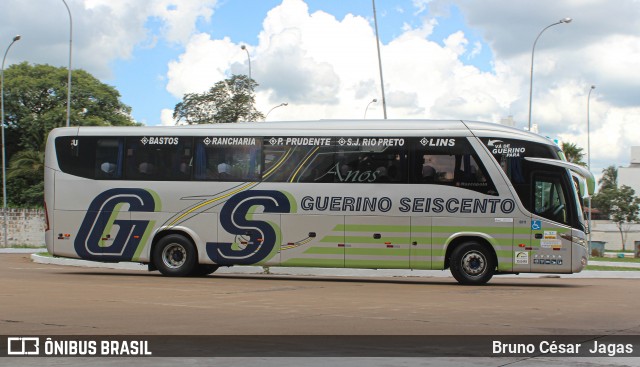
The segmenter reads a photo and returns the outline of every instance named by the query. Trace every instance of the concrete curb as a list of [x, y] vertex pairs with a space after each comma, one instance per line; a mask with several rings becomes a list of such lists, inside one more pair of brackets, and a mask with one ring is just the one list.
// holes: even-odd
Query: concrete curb
[[[268, 274], [275, 275], [314, 276], [353, 277], [422, 277], [426, 278], [435, 277], [440, 278], [451, 277], [450, 271], [432, 270], [411, 270], [381, 269], [377, 270], [367, 269], [347, 269], [271, 267]], [[140, 271], [148, 271], [147, 266], [136, 263], [105, 263], [74, 259], [51, 257], [32, 254], [31, 258], [35, 263], [92, 268], [99, 268]], [[513, 278], [603, 278], [640, 279], [640, 271], [584, 271], [577, 274], [546, 274], [534, 273], [515, 275], [501, 275], [494, 278], [508, 277]], [[254, 266], [239, 266], [237, 267], [224, 267], [219, 269], [216, 274], [266, 274], [264, 267]]]
[[43, 247], [39, 247], [41, 248], [0, 248], [0, 254], [4, 253], [15, 254], [24, 254], [42, 252], [47, 252], [47, 249]]

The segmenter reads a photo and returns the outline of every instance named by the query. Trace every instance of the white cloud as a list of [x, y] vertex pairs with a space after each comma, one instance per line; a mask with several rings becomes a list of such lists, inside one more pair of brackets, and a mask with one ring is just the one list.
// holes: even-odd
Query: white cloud
[[173, 110], [169, 109], [162, 109], [160, 115], [161, 126], [172, 126], [176, 125], [176, 121], [173, 117]]
[[[573, 23], [554, 26], [541, 37], [536, 49], [533, 96], [533, 121], [544, 135], [572, 140], [586, 147], [586, 99], [590, 84], [598, 86], [591, 99], [591, 126], [594, 173], [611, 163], [626, 164], [630, 145], [637, 144], [640, 133], [637, 122], [640, 118], [640, 77], [635, 61], [640, 59], [640, 8], [635, 0], [619, 0], [614, 7], [606, 0], [568, 1], [541, 0], [536, 2], [446, 0], [408, 0], [401, 5], [405, 17], [416, 17], [388, 33], [398, 35], [381, 46], [389, 118], [463, 118], [493, 121], [512, 114], [519, 128], [526, 125], [528, 116], [530, 52], [533, 40], [542, 28], [565, 16], [574, 17]], [[260, 84], [257, 95], [258, 108], [264, 112], [285, 101], [290, 105], [274, 111], [269, 119], [361, 118], [368, 103], [375, 97], [379, 102], [370, 106], [367, 118], [382, 117], [382, 108], [377, 53], [371, 14], [356, 15], [348, 14], [341, 19], [322, 11], [311, 12], [303, 0], [284, 0], [266, 14], [256, 41], [248, 46], [253, 76]], [[247, 57], [234, 40], [199, 33], [195, 26], [211, 19], [218, 0], [68, 0], [74, 17], [74, 68], [83, 68], [102, 79], [109, 78], [113, 60], [130, 58], [135, 47], [151, 47], [160, 40], [184, 47], [184, 52], [168, 64], [166, 88], [177, 99], [187, 92], [201, 92], [230, 75], [248, 73]], [[23, 41], [12, 50], [8, 61], [21, 60], [65, 66], [68, 53], [68, 19], [63, 5], [55, 2], [32, 2], [16, 0], [3, 0], [0, 4], [0, 13], [11, 14], [0, 26], [0, 34], [23, 34]], [[495, 56], [490, 73], [469, 64], [486, 51]], [[451, 6], [458, 7], [468, 25], [450, 28]], [[452, 30], [436, 42], [429, 40], [437, 26]], [[470, 42], [472, 31], [483, 36], [483, 43]], [[162, 111], [162, 123], [170, 123], [169, 113]]]
[[246, 60], [246, 54], [241, 50], [240, 46], [233, 43], [227, 38], [219, 40], [212, 40], [209, 35], [200, 33], [193, 36], [187, 44], [184, 52], [177, 61], [171, 61], [168, 66], [168, 79], [167, 90], [177, 98], [181, 98], [186, 93], [202, 92], [207, 90], [217, 82], [226, 78], [230, 69], [234, 63], [240, 63]]
[[[593, 0], [586, 4], [582, 2], [559, 2], [548, 0], [526, 3], [491, 0], [480, 3], [466, 0], [454, 0], [471, 24], [482, 30], [500, 61], [516, 75], [521, 76], [517, 84], [520, 96], [512, 106], [516, 121], [526, 122], [528, 107], [528, 82], [532, 42], [543, 27], [565, 16], [574, 17], [573, 23], [555, 26], [547, 30], [537, 44], [535, 54], [533, 93], [533, 122], [539, 124], [541, 134], [564, 139], [576, 143], [587, 152], [587, 97], [592, 83], [598, 87], [591, 95], [590, 113], [590, 130], [592, 171], [597, 174], [608, 165], [625, 165], [629, 163], [630, 146], [639, 144], [640, 130], [638, 123], [640, 119], [640, 76], [637, 72], [637, 61], [640, 57], [640, 37], [637, 33], [640, 16], [637, 0], [621, 0], [613, 7], [609, 1]], [[524, 13], [530, 19], [525, 22], [521, 17]]]
[[[369, 102], [376, 97], [380, 102], [370, 107], [368, 117], [381, 116], [382, 109], [375, 35], [371, 22], [362, 17], [349, 14], [340, 20], [322, 11], [310, 13], [307, 5], [301, 0], [286, 0], [269, 12], [264, 21], [258, 44], [250, 47], [253, 75], [260, 85], [257, 95], [258, 109], [265, 111], [282, 102], [289, 102], [290, 106], [278, 110], [277, 118], [287, 119], [360, 118]], [[513, 73], [507, 66], [496, 67], [496, 73], [483, 72], [460, 61], [468, 43], [463, 32], [455, 32], [446, 39], [444, 47], [427, 39], [437, 22], [426, 17], [418, 28], [405, 27], [404, 31], [388, 44], [382, 45], [382, 59], [387, 97], [388, 114], [390, 118], [458, 118], [463, 117], [500, 120], [499, 109], [508, 110], [517, 95], [517, 89], [508, 85]], [[232, 73], [246, 73], [245, 61], [238, 45], [226, 40], [212, 40], [204, 35], [197, 35], [191, 39], [184, 53], [170, 64], [167, 89], [178, 97], [187, 92], [201, 91]], [[211, 71], [211, 65], [216, 65], [216, 73]]]
[[447, 37], [444, 41], [445, 47], [455, 53], [458, 57], [466, 52], [466, 46], [468, 45], [468, 41], [465, 37], [463, 31], [457, 31]]
[[[73, 68], [82, 68], [102, 79], [111, 77], [111, 64], [114, 60], [130, 58], [135, 46], [153, 45], [160, 38], [172, 43], [185, 43], [195, 31], [197, 20], [209, 21], [218, 0], [149, 0], [141, 1], [119, 0], [67, 0], [73, 18]], [[0, 23], [0, 34], [12, 34], [19, 33], [23, 35], [23, 43], [29, 46], [13, 52], [17, 59], [28, 60], [32, 63], [46, 63], [54, 65], [66, 66], [68, 62], [69, 36], [69, 17], [62, 1], [37, 1], [3, 0], [0, 4], [0, 14], [12, 14]]]
[[186, 43], [190, 37], [196, 30], [196, 23], [200, 18], [208, 22], [213, 14], [213, 9], [218, 0], [160, 0], [153, 3], [151, 7], [149, 16], [160, 18], [164, 24], [163, 35], [171, 42]]

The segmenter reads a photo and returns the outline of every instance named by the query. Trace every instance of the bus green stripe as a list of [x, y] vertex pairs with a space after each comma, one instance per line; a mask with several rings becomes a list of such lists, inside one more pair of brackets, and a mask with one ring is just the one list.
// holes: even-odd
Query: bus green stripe
[[344, 248], [338, 247], [312, 247], [303, 252], [305, 253], [303, 254], [312, 254], [333, 255], [344, 255]]
[[[111, 233], [112, 228], [115, 222], [116, 221], [122, 207], [123, 207], [124, 203], [119, 203], [115, 205], [115, 206], [109, 217], [107, 224], [100, 238], [104, 238]], [[104, 241], [100, 240], [99, 245], [99, 247], [108, 247], [106, 243]]]
[[348, 259], [344, 262], [346, 267], [355, 268], [369, 268], [380, 269], [384, 268], [393, 269], [409, 269], [409, 261], [387, 260], [356, 260]]
[[410, 232], [411, 228], [409, 225], [379, 225], [357, 224], [351, 224], [347, 225], [339, 224], [334, 229], [334, 231], [359, 232]]
[[135, 252], [132, 258], [132, 261], [138, 261], [145, 246], [149, 237], [153, 231], [153, 229], [155, 226], [156, 221], [150, 221], [146, 231], [145, 231]]
[[410, 241], [410, 237], [384, 237], [384, 236], [380, 239], [375, 239], [371, 236], [345, 236], [344, 239], [345, 242], [351, 244], [378, 244], [383, 245], [387, 242], [398, 244], [408, 244]]
[[503, 227], [481, 226], [432, 226], [432, 232], [456, 233], [457, 232], [479, 232], [489, 234], [514, 234], [514, 228], [510, 226], [511, 227]]
[[398, 249], [386, 248], [382, 249], [362, 248], [351, 248], [347, 247], [345, 250], [345, 256], [354, 255], [361, 255], [368, 256], [366, 255], [375, 256], [410, 256], [410, 249]]
[[284, 261], [280, 266], [303, 267], [320, 267], [343, 268], [344, 266], [344, 259], [328, 259], [306, 258], [295, 258]]

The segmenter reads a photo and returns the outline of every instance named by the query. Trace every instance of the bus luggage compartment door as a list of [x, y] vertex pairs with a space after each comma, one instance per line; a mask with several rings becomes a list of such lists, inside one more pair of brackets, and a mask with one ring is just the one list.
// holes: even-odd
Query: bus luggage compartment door
[[410, 261], [411, 221], [410, 217], [371, 216], [345, 216], [345, 267], [355, 268], [394, 269], [405, 269], [410, 267]]
[[280, 247], [281, 266], [300, 266], [340, 268], [344, 267], [345, 253], [344, 226], [344, 215], [318, 215], [282, 214], [282, 231], [283, 235]]
[[432, 218], [428, 217], [411, 217], [411, 236], [410, 265], [411, 269], [421, 269], [428, 270], [432, 269]]

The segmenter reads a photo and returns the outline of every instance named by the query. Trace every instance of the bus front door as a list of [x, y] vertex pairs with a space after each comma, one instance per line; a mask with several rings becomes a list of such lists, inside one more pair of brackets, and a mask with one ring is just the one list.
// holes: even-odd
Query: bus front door
[[558, 273], [567, 273], [571, 271], [572, 231], [571, 226], [562, 223], [567, 223], [570, 214], [567, 188], [560, 176], [541, 173], [533, 175], [533, 206], [534, 214], [531, 219], [531, 268], [531, 272]]

